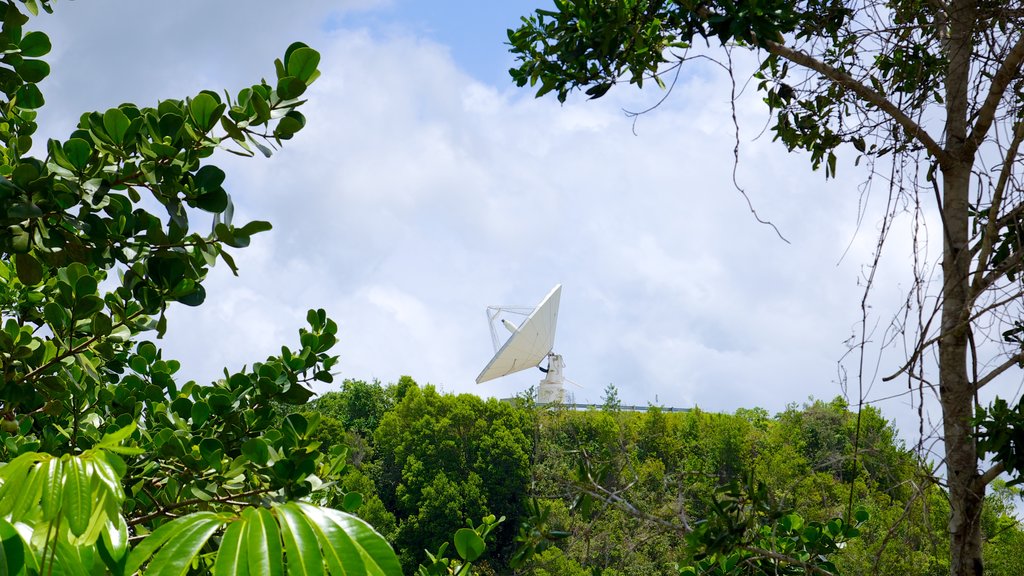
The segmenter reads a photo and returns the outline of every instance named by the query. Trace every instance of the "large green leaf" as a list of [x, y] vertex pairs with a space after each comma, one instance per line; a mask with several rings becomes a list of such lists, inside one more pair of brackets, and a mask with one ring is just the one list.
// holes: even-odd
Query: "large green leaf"
[[0, 519], [0, 555], [0, 576], [11, 576], [25, 574], [26, 549], [25, 544], [17, 530], [6, 520]]
[[211, 512], [197, 512], [176, 519], [160, 526], [154, 531], [143, 539], [129, 554], [125, 569], [125, 574], [134, 574], [152, 557], [154, 553], [171, 539], [176, 538], [195, 524], [205, 519], [217, 516]]
[[64, 465], [64, 484], [62, 498], [62, 510], [72, 533], [77, 536], [81, 536], [87, 530], [92, 512], [91, 482], [84, 461], [78, 457], [68, 457]]
[[246, 554], [249, 574], [258, 575], [279, 576], [283, 571], [283, 555], [280, 538], [280, 531], [272, 516], [266, 509], [248, 508], [243, 512], [242, 517], [246, 524]]
[[470, 562], [474, 561], [482, 555], [485, 549], [485, 542], [475, 531], [468, 528], [461, 528], [456, 533], [454, 537], [455, 546], [457, 551], [462, 558]]
[[51, 520], [57, 517], [61, 507], [61, 496], [64, 484], [64, 479], [63, 460], [54, 458], [43, 464], [43, 477], [42, 500], [41, 504], [43, 515], [43, 520]]
[[248, 563], [246, 556], [246, 521], [239, 520], [230, 524], [225, 531], [221, 541], [213, 570], [213, 576], [249, 576]]
[[397, 557], [387, 541], [366, 522], [350, 514], [301, 502], [295, 503], [309, 520], [316, 532], [331, 574], [344, 575], [366, 574], [372, 576], [402, 576], [402, 570]]
[[224, 518], [211, 512], [198, 512], [189, 516], [198, 516], [197, 520], [180, 530], [153, 556], [145, 573], [149, 576], [182, 576], [187, 573], [193, 560], [216, 530], [225, 522]]
[[276, 508], [280, 522], [288, 561], [289, 573], [300, 574], [310, 576], [320, 576], [324, 574], [324, 563], [317, 537], [301, 511], [295, 504], [287, 503]]
[[19, 46], [22, 56], [27, 57], [38, 57], [46, 55], [51, 49], [51, 43], [48, 37], [45, 33], [37, 31], [33, 31], [26, 34], [22, 39]]

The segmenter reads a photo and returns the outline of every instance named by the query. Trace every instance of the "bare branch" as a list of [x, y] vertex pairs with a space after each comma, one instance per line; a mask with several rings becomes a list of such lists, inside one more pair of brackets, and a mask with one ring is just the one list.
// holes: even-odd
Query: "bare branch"
[[979, 109], [977, 119], [965, 144], [963, 152], [964, 157], [971, 157], [981, 144], [992, 125], [999, 103], [1002, 99], [1008, 86], [1017, 76], [1024, 64], [1024, 35], [1022, 35], [1013, 46], [992, 78], [988, 94], [981, 108]]
[[991, 382], [997, 377], [1010, 368], [1018, 365], [1022, 362], [1024, 362], [1024, 351], [1011, 357], [987, 374], [978, 380], [975, 385], [975, 389], [979, 389]]

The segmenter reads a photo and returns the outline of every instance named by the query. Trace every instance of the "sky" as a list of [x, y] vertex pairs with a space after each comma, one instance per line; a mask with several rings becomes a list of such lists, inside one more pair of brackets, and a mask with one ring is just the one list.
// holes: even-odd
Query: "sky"
[[[538, 382], [543, 374], [533, 369], [478, 386], [474, 380], [494, 352], [485, 310], [488, 305], [535, 305], [557, 282], [563, 285], [555, 351], [562, 354], [577, 402], [600, 402], [606, 386], [614, 383], [624, 404], [694, 407], [726, 412], [758, 406], [773, 413], [812, 397], [826, 400], [843, 393], [844, 372], [856, 401], [857, 356], [846, 355], [860, 325], [865, 266], [871, 262], [887, 195], [863, 186], [866, 172], [842, 155], [836, 180], [811, 170], [809, 159], [771, 142], [767, 112], [756, 91], [738, 75], [739, 160], [734, 175], [762, 217], [773, 221], [789, 243], [755, 220], [733, 182], [735, 133], [731, 118], [729, 77], [713, 64], [696, 62], [682, 73], [670, 96], [657, 109], [634, 120], [623, 111], [648, 109], [665, 95], [655, 87], [642, 91], [620, 86], [598, 101], [539, 99], [512, 84], [506, 30], [547, 0], [460, 1], [306, 0], [302, 2], [101, 0], [57, 3], [56, 13], [33, 21], [52, 35], [51, 76], [41, 85], [48, 102], [39, 119], [43, 136], [67, 136], [81, 112], [192, 95], [203, 89], [236, 90], [273, 74], [273, 60], [298, 39], [322, 52], [321, 77], [308, 91], [307, 128], [270, 159], [217, 156], [236, 207], [236, 221], [270, 220], [274, 228], [234, 255], [241, 269], [236, 279], [222, 265], [212, 272], [203, 307], [172, 309], [163, 354], [182, 360], [182, 377], [207, 382], [295, 344], [308, 308], [324, 308], [339, 325], [339, 377], [394, 382], [403, 374], [446, 391], [507, 398]], [[897, 369], [903, 348], [876, 349], [909, 281], [911, 220], [897, 220], [870, 299], [872, 338], [864, 365], [865, 397], [878, 398], [905, 392], [907, 382], [881, 383], [880, 377]], [[915, 404], [904, 395], [877, 405], [905, 431], [919, 429]], [[737, 53], [738, 69], [755, 61]]]

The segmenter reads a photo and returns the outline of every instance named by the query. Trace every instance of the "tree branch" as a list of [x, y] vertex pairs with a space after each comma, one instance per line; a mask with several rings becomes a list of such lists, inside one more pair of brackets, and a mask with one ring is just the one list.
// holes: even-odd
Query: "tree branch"
[[964, 157], [970, 157], [978, 149], [992, 125], [999, 103], [1002, 99], [1009, 84], [1016, 78], [1024, 62], [1024, 35], [1022, 35], [1007, 55], [993, 77], [985, 101], [979, 110], [977, 119], [965, 144], [963, 152]]
[[763, 44], [769, 52], [820, 74], [832, 81], [852, 91], [868, 103], [874, 105], [887, 114], [910, 134], [925, 146], [926, 150], [942, 164], [950, 162], [952, 157], [927, 131], [881, 94], [866, 86], [850, 75], [819, 60], [806, 53], [767, 39]]
[[242, 493], [204, 500], [199, 498], [193, 498], [165, 505], [154, 511], [138, 517], [129, 519], [126, 524], [130, 527], [143, 523], [155, 518], [170, 515], [170, 511], [189, 506], [204, 503], [225, 503], [231, 505], [240, 505], [235, 500], [240, 498], [244, 498], [270, 492], [270, 488], [261, 488]]
[[975, 389], [978, 390], [992, 381], [1001, 374], [1010, 368], [1021, 363], [1024, 359], [1024, 352], [1022, 352], [1014, 355], [980, 379], [975, 384]]
[[739, 548], [744, 550], [763, 557], [798, 566], [804, 569], [808, 573], [812, 573], [821, 576], [835, 576], [835, 574], [812, 564], [804, 562], [796, 558], [784, 555], [779, 553], [754, 546], [744, 545]]
[[986, 486], [994, 480], [1006, 469], [1002, 462], [997, 462], [997, 463], [980, 475], [977, 480], [982, 486]]

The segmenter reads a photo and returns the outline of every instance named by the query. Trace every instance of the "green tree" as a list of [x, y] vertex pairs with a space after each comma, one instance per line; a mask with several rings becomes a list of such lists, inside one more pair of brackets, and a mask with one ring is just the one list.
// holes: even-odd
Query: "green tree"
[[425, 552], [439, 549], [455, 531], [469, 522], [490, 515], [508, 519], [494, 528], [495, 556], [497, 564], [507, 564], [514, 547], [513, 541], [529, 484], [532, 424], [526, 412], [507, 403], [491, 400], [485, 401], [473, 395], [440, 394], [432, 386], [418, 387], [410, 380], [403, 387], [402, 399], [384, 415], [374, 435], [375, 460], [372, 473], [378, 493], [385, 506], [394, 513], [397, 523], [395, 542], [401, 552], [403, 564], [408, 570], [425, 561]]
[[292, 44], [275, 64], [275, 82], [260, 82], [231, 95], [206, 90], [184, 100], [165, 99], [148, 108], [126, 103], [103, 112], [86, 112], [69, 138], [32, 145], [44, 98], [37, 84], [48, 75], [49, 37], [25, 28], [31, 20], [20, 10], [51, 9], [47, 0], [0, 3], [0, 115], [0, 421], [0, 546], [0, 572], [14, 574], [214, 574], [400, 573], [396, 556], [381, 536], [355, 515], [310, 504], [307, 498], [343, 472], [344, 450], [325, 451], [314, 438], [318, 418], [294, 414], [280, 419], [275, 407], [309, 400], [313, 380], [330, 381], [337, 357], [330, 355], [338, 329], [322, 310], [311, 310], [297, 346], [208, 385], [175, 380], [180, 365], [144, 336], [164, 334], [168, 306], [203, 304], [207, 272], [219, 260], [235, 271], [229, 250], [248, 246], [251, 235], [271, 229], [267, 222], [235, 223], [224, 172], [209, 161], [218, 147], [245, 156], [268, 154], [303, 128], [306, 120], [299, 110], [306, 87], [318, 77], [319, 53], [301, 43]]
[[[1020, 164], [1017, 160], [1024, 137], [1022, 71], [1024, 64], [1024, 12], [1014, 3], [980, 0], [706, 0], [624, 0], [613, 2], [557, 0], [553, 10], [539, 10], [508, 35], [520, 64], [510, 72], [518, 85], [538, 86], [537, 96], [553, 91], [561, 101], [577, 88], [596, 99], [620, 81], [640, 85], [652, 79], [659, 84], [668, 64], [684, 65], [692, 42], [714, 41], [729, 49], [750, 49], [762, 59], [754, 78], [773, 117], [772, 132], [787, 149], [808, 152], [814, 168], [824, 167], [826, 178], [837, 174], [837, 149], [846, 144], [871, 165], [883, 160], [893, 193], [907, 195], [910, 205], [934, 204], [942, 219], [941, 281], [933, 298], [919, 298], [921, 319], [905, 364], [892, 377], [905, 374], [913, 387], [937, 380], [951, 512], [949, 517], [950, 571], [957, 576], [983, 572], [981, 517], [986, 487], [1005, 470], [1019, 476], [1024, 459], [1008, 439], [1023, 427], [1020, 414], [974, 422], [975, 400], [983, 387], [1024, 360], [1024, 323], [1015, 306], [1022, 294], [1021, 225], [1024, 209], [1019, 192]], [[982, 470], [980, 459], [986, 452], [994, 456], [994, 465]], [[999, 350], [989, 358], [976, 356], [990, 349]], [[996, 346], [980, 346], [987, 334]], [[936, 366], [928, 360], [937, 347]]]

